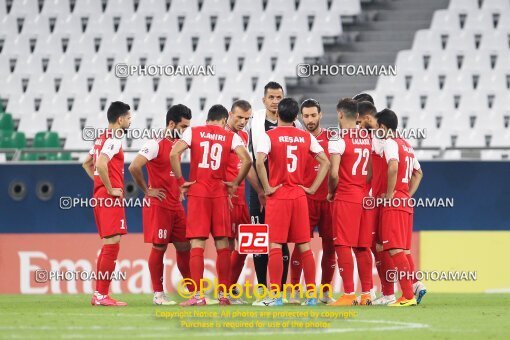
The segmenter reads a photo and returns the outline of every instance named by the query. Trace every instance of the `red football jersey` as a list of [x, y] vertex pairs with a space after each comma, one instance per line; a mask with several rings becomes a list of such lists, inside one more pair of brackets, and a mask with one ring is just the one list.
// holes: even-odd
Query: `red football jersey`
[[[372, 177], [370, 185], [372, 192], [372, 197], [379, 197], [383, 192], [383, 180], [385, 164], [386, 164], [383, 155], [383, 148], [385, 140], [376, 138], [372, 138], [372, 150], [371, 154], [372, 168]], [[386, 186], [384, 186], [385, 191]]]
[[386, 139], [384, 144], [383, 151], [385, 161], [383, 171], [383, 193], [387, 192], [387, 164], [392, 160], [396, 160], [398, 163], [397, 179], [395, 187], [395, 193], [393, 197], [399, 199], [398, 205], [394, 204], [391, 208], [404, 211], [413, 212], [413, 208], [404, 201], [410, 197], [409, 190], [409, 182], [414, 171], [420, 169], [420, 165], [416, 157], [415, 157], [413, 148], [405, 139], [399, 138], [395, 138], [393, 139]]
[[269, 176], [269, 183], [271, 187], [284, 184], [270, 197], [280, 199], [294, 199], [306, 194], [298, 185], [305, 185], [305, 171], [310, 155], [313, 157], [324, 151], [315, 138], [309, 133], [292, 126], [278, 126], [262, 135], [259, 142], [257, 153], [262, 153], [266, 154], [268, 158]]
[[149, 140], [139, 152], [139, 154], [147, 158], [148, 184], [151, 188], [159, 188], [164, 189], [166, 198], [162, 201], [157, 198], [149, 197], [150, 203], [170, 209], [181, 209], [182, 205], [179, 199], [180, 195], [180, 190], [170, 163], [170, 153], [177, 140], [170, 140], [167, 138]]
[[[305, 176], [304, 178], [306, 187], [310, 187], [313, 183], [317, 175], [319, 168], [319, 163], [314, 157], [310, 156], [308, 159], [308, 163], [305, 170]], [[328, 192], [328, 178], [326, 177], [319, 187], [315, 194], [307, 197], [315, 200], [326, 200]], [[319, 135], [315, 137], [318, 142], [324, 150], [325, 154], [329, 159], [328, 144], [328, 135], [326, 130], [322, 129]]]
[[[241, 167], [242, 163], [236, 153], [230, 153], [228, 166], [227, 169], [227, 181], [233, 181], [237, 176]], [[243, 180], [238, 187], [237, 191], [236, 196], [232, 197], [231, 200], [233, 204], [246, 204], [245, 191], [245, 181]], [[248, 144], [248, 134], [244, 131], [240, 131], [237, 133], [243, 141], [246, 148]], [[225, 129], [233, 132], [227, 124]]]
[[190, 167], [190, 175], [188, 181], [197, 181], [189, 187], [188, 196], [210, 197], [209, 198], [228, 196], [226, 185], [222, 182], [227, 180], [226, 171], [229, 162], [230, 154], [238, 147], [244, 147], [244, 144], [240, 136], [219, 126], [213, 125], [205, 125], [186, 129], [182, 136], [181, 141], [185, 142], [190, 149], [191, 154]]
[[94, 174], [94, 196], [109, 197], [109, 196], [103, 183], [100, 178], [96, 168], [97, 161], [101, 153], [105, 154], [110, 160], [108, 163], [108, 174], [112, 188], [120, 188], [124, 191], [124, 156], [122, 148], [122, 140], [114, 138], [107, 138], [107, 135], [112, 135], [111, 131], [106, 132], [95, 140], [94, 146], [89, 153], [93, 156]]
[[362, 204], [363, 199], [366, 194], [366, 187], [368, 171], [368, 164], [370, 156], [371, 146], [370, 140], [361, 134], [357, 137], [357, 128], [349, 131], [341, 138], [337, 140], [331, 140], [328, 147], [330, 155], [339, 154], [341, 158], [339, 170], [339, 181], [336, 189], [335, 200], [345, 201], [349, 202]]

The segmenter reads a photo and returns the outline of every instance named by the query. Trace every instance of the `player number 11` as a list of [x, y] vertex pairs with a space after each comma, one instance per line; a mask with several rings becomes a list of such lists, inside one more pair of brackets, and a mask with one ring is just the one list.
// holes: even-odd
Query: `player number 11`
[[414, 168], [414, 160], [412, 157], [406, 156], [405, 160], [406, 164], [406, 171], [402, 180], [402, 183], [409, 183], [409, 179], [413, 176], [412, 175]]

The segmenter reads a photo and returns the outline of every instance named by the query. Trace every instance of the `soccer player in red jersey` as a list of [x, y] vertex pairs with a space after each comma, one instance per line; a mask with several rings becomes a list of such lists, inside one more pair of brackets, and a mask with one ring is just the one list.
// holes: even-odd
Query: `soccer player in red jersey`
[[[230, 199], [232, 234], [232, 238], [230, 238], [231, 260], [230, 285], [236, 284], [244, 266], [247, 255], [239, 253], [236, 249], [236, 239], [238, 235], [238, 228], [240, 224], [250, 224], [250, 215], [248, 206], [245, 195], [245, 184], [243, 180], [234, 195]], [[248, 134], [244, 129], [252, 115], [252, 109], [250, 103], [244, 100], [238, 100], [233, 103], [226, 126], [226, 129], [239, 135], [244, 143], [246, 148], [248, 145]], [[238, 156], [231, 152], [227, 169], [227, 181], [232, 181], [238, 176], [242, 163]], [[255, 172], [251, 166], [247, 178], [254, 190], [263, 192], [259, 185]], [[233, 298], [229, 296], [230, 304], [245, 304], [246, 302], [240, 298]], [[235, 296], [238, 292], [234, 291]], [[262, 206], [266, 203], [262, 202]]]
[[[183, 104], [171, 106], [166, 115], [166, 129], [163, 138], [150, 140], [143, 146], [129, 167], [129, 170], [138, 186], [145, 194], [149, 198], [150, 206], [142, 208], [143, 218], [144, 242], [152, 244], [148, 262], [154, 294], [153, 303], [157, 305], [173, 305], [177, 303], [168, 299], [163, 288], [164, 266], [164, 255], [169, 242], [173, 243], [176, 250], [176, 259], [179, 270], [184, 278], [190, 278], [189, 260], [190, 256], [190, 242], [186, 238], [186, 217], [180, 197], [180, 190], [170, 163], [170, 153], [180, 134], [190, 125], [191, 116], [191, 110]], [[145, 165], [147, 168], [149, 185], [144, 179], [142, 169]]]
[[[375, 231], [378, 223], [378, 210], [366, 203], [364, 197], [363, 204], [363, 210], [360, 227], [360, 233], [358, 247], [353, 249], [356, 259], [357, 266], [361, 284], [361, 288], [360, 305], [370, 305], [375, 298], [375, 292], [372, 291], [373, 285], [372, 268], [373, 264], [371, 248], [375, 252]], [[358, 125], [362, 132], [372, 140], [373, 135], [378, 126], [375, 117], [377, 111], [374, 105], [368, 101], [358, 101]], [[376, 160], [374, 161], [375, 156], [371, 154], [370, 159], [368, 173], [368, 181], [365, 190], [365, 197], [369, 197], [373, 202], [373, 196], [372, 192], [378, 190], [378, 184], [381, 170]]]
[[[130, 125], [131, 117], [130, 106], [117, 100], [111, 104], [107, 111], [108, 127], [107, 131], [95, 140], [94, 146], [83, 163], [84, 169], [94, 182], [94, 190], [93, 197], [102, 200], [107, 199], [122, 200], [124, 184], [124, 157], [121, 138], [124, 132]], [[110, 206], [103, 206], [98, 204], [94, 208], [94, 215], [99, 234], [103, 241], [103, 245], [97, 260], [97, 273], [96, 288], [91, 301], [92, 306], [126, 306], [127, 303], [118, 301], [109, 297], [109, 288], [120, 247], [121, 235], [127, 234], [127, 227], [124, 208], [121, 203]]]
[[344, 293], [339, 299], [331, 304], [337, 306], [357, 304], [354, 288], [354, 281], [353, 277], [354, 263], [351, 250], [365, 246], [363, 237], [360, 233], [361, 220], [363, 211], [362, 204], [364, 198], [368, 176], [370, 149], [370, 139], [357, 128], [356, 123], [358, 116], [357, 101], [347, 98], [339, 101], [337, 108], [341, 133], [340, 138], [329, 141], [329, 149], [331, 165], [331, 170], [329, 180], [329, 187], [328, 200], [332, 201], [334, 197], [332, 216], [333, 221], [335, 249], [338, 259], [338, 267], [343, 281]]
[[[284, 88], [278, 83], [270, 80], [264, 87], [264, 95], [262, 99], [264, 109], [254, 111], [253, 116], [246, 128], [250, 138], [249, 147], [249, 151], [254, 162], [256, 158], [256, 152], [260, 138], [264, 133], [277, 127], [278, 125], [277, 114], [278, 104], [284, 97]], [[265, 224], [265, 213], [264, 204], [265, 196], [262, 189], [259, 193], [255, 187], [250, 187], [250, 194], [249, 204], [252, 223], [261, 224]], [[253, 261], [258, 283], [267, 286], [268, 258], [268, 254], [253, 254]], [[288, 245], [282, 245], [283, 263], [282, 285], [286, 283], [290, 259], [290, 254]], [[257, 306], [264, 306], [262, 299], [258, 299], [251, 304]], [[294, 126], [302, 129], [301, 123], [296, 119]], [[260, 286], [259, 293], [263, 293], [263, 289]], [[256, 173], [255, 164], [252, 171]]]
[[[230, 254], [229, 239], [232, 235], [228, 197], [236, 193], [238, 187], [246, 176], [251, 165], [251, 161], [243, 141], [239, 135], [225, 129], [226, 122], [228, 117], [228, 110], [220, 105], [213, 105], [208, 112], [206, 125], [189, 128], [183, 134], [181, 140], [174, 145], [170, 155], [171, 165], [182, 192], [188, 194], [188, 213], [186, 235], [191, 241], [190, 266], [192, 279], [198, 288], [203, 277], [204, 267], [204, 254], [205, 242], [211, 233], [214, 239], [217, 252], [217, 273], [220, 286], [219, 303], [224, 305], [230, 303], [226, 294], [229, 285], [230, 273]], [[232, 151], [236, 154], [242, 163], [237, 176], [232, 182], [226, 182], [226, 171]], [[188, 147], [191, 153], [189, 182], [185, 182], [182, 176], [180, 156]], [[195, 296], [181, 304], [182, 306], [205, 305], [206, 301], [202, 293], [197, 289]]]
[[[321, 284], [330, 284], [333, 277], [336, 264], [335, 246], [333, 240], [331, 208], [331, 203], [327, 201], [328, 183], [326, 178], [321, 184], [315, 194], [307, 196], [310, 225], [310, 236], [313, 237], [314, 228], [318, 226], [318, 231], [322, 241], [322, 247], [323, 251], [321, 263], [322, 275], [321, 280]], [[327, 157], [329, 157], [328, 148], [328, 137], [326, 129], [322, 128], [320, 123], [323, 115], [320, 105], [315, 99], [306, 99], [301, 105], [301, 116], [305, 127], [317, 140], [323, 149]], [[292, 254], [291, 261], [291, 285], [299, 285], [302, 269], [299, 249], [295, 247]], [[305, 182], [305, 186], [310, 187], [315, 179], [319, 168], [319, 163], [314, 157], [309, 156], [304, 178]], [[332, 298], [327, 286], [324, 286], [324, 296], [318, 300], [326, 304], [334, 301]], [[288, 303], [300, 303], [299, 299], [295, 298], [291, 298]]]
[[[283, 273], [282, 250], [282, 245], [289, 242], [294, 243], [301, 253], [300, 257], [303, 267], [307, 289], [315, 289], [315, 262], [313, 254], [310, 248], [310, 229], [306, 194], [311, 195], [316, 193], [320, 185], [326, 177], [329, 169], [329, 162], [322, 148], [315, 138], [308, 132], [295, 128], [293, 124], [299, 112], [299, 105], [293, 98], [283, 98], [278, 105], [278, 126], [265, 134], [259, 141], [256, 160], [257, 172], [267, 197], [265, 222], [269, 225], [269, 240], [270, 244], [269, 263], [270, 289], [279, 292]], [[306, 188], [304, 178], [306, 166], [310, 155], [314, 155], [319, 164], [319, 169], [311, 186]], [[264, 306], [278, 306], [283, 304], [282, 299], [278, 293], [277, 297], [265, 299]], [[303, 305], [313, 305], [317, 303], [316, 298], [307, 298]], [[266, 157], [268, 158], [269, 174], [268, 178], [265, 166]]]
[[[383, 251], [388, 251], [397, 270], [397, 275], [403, 295], [395, 302], [388, 305], [394, 307], [412, 306], [418, 304], [413, 292], [412, 279], [409, 274], [413, 272], [414, 263], [410, 254], [412, 231], [413, 207], [408, 203], [412, 193], [416, 191], [422, 176], [420, 164], [414, 155], [414, 150], [407, 141], [397, 136], [398, 119], [395, 113], [389, 109], [385, 109], [377, 114], [377, 123], [384, 132], [385, 140], [383, 150], [384, 158], [386, 162], [386, 177], [383, 183], [382, 196], [385, 200], [381, 213], [381, 236]], [[412, 188], [409, 186], [412, 181]]]

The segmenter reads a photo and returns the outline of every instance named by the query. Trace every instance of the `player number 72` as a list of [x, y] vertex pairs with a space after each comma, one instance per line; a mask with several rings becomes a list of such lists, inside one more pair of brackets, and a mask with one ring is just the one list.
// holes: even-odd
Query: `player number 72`
[[355, 147], [354, 152], [358, 154], [358, 156], [352, 168], [352, 175], [356, 175], [358, 166], [361, 162], [362, 158], [364, 158], [364, 161], [361, 172], [362, 175], [367, 175], [367, 171], [366, 169], [370, 153], [371, 152], [367, 149], [356, 148]]

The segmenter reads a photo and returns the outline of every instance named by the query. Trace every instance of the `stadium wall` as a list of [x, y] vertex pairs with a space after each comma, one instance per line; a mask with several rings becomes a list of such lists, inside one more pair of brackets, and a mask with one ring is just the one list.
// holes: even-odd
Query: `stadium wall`
[[[101, 246], [94, 223], [92, 208], [60, 209], [60, 197], [89, 197], [92, 192], [92, 182], [88, 180], [79, 164], [26, 164], [0, 165], [0, 270], [9, 280], [0, 281], [0, 293], [19, 293], [48, 294], [92, 292], [93, 283], [89, 281], [68, 281], [36, 282], [36, 271], [40, 269], [57, 271], [92, 271], [95, 267], [95, 259]], [[510, 272], [500, 272], [501, 267], [493, 259], [504, 259], [510, 246], [510, 211], [507, 207], [510, 194], [510, 183], [504, 180], [510, 171], [510, 162], [423, 162], [424, 179], [417, 194], [418, 198], [453, 199], [453, 207], [427, 208], [415, 207], [415, 231], [413, 237], [414, 251], [419, 268], [425, 271], [477, 271], [477, 281], [448, 281], [426, 282], [430, 290], [441, 292], [493, 292], [510, 290]], [[123, 240], [117, 268], [127, 274], [127, 279], [113, 284], [113, 292], [150, 293], [151, 287], [147, 261], [150, 245], [144, 244], [141, 232], [141, 208], [127, 208], [127, 223], [130, 234]], [[170, 248], [166, 255], [167, 289], [172, 292], [180, 278], [175, 262], [175, 252]], [[212, 279], [215, 271], [215, 253], [213, 245], [209, 244], [206, 254], [206, 276]], [[10, 197], [9, 190], [14, 183], [24, 183], [27, 193], [22, 200], [17, 201]], [[53, 185], [51, 197], [39, 198], [37, 194], [38, 187], [46, 183]], [[241, 279], [255, 280], [251, 257]], [[318, 264], [321, 255], [319, 238], [313, 239], [313, 248]], [[333, 283], [334, 291], [340, 291], [341, 282], [337, 272]], [[132, 181], [126, 166], [126, 184]], [[374, 268], [374, 282], [379, 283]], [[186, 174], [190, 169], [184, 164]], [[320, 279], [320, 267], [316, 275]]]

